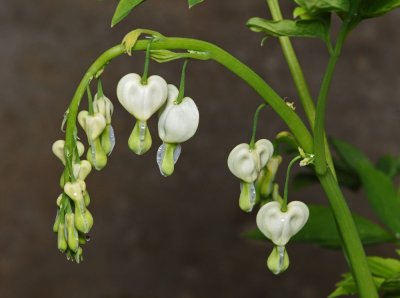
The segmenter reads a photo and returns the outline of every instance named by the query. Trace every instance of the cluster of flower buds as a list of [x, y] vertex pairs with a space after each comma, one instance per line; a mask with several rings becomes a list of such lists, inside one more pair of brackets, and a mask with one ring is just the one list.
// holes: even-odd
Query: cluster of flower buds
[[58, 208], [53, 230], [58, 236], [57, 244], [60, 251], [64, 252], [69, 260], [74, 260], [78, 263], [82, 261], [83, 257], [83, 251], [81, 245], [85, 244], [90, 238], [87, 234], [90, 230], [93, 224], [93, 218], [87, 207], [90, 202], [90, 197], [86, 190], [86, 185], [84, 181], [92, 169], [91, 163], [86, 160], [80, 160], [80, 156], [84, 154], [84, 147], [82, 143], [76, 142], [76, 149], [72, 155], [67, 157], [71, 159], [72, 163], [68, 167], [69, 162], [64, 154], [65, 148], [65, 141], [59, 140], [53, 144], [53, 152], [61, 161], [65, 167], [65, 169], [60, 180], [60, 185], [63, 191], [57, 199], [57, 204]]
[[158, 111], [159, 112], [158, 129], [158, 134], [163, 143], [158, 149], [156, 158], [160, 171], [163, 176], [169, 176], [173, 173], [175, 164], [178, 159], [181, 152], [181, 144], [191, 138], [195, 133], [199, 124], [199, 112], [197, 106], [191, 98], [182, 96], [184, 95], [173, 85], [167, 84], [165, 80], [159, 76], [154, 75], [149, 77], [145, 84], [138, 74], [132, 73], [124, 76], [119, 82], [117, 88], [117, 95], [118, 99], [124, 108], [136, 118], [136, 123], [128, 141], [129, 148], [138, 155], [142, 155], [149, 150], [152, 144], [152, 139], [147, 124], [148, 119]]

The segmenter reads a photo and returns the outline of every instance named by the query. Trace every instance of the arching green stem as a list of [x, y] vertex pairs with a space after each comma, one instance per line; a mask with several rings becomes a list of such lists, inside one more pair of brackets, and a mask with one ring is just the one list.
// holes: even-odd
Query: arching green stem
[[287, 211], [288, 193], [289, 186], [290, 174], [293, 164], [302, 158], [301, 156], [295, 156], [290, 162], [287, 168], [285, 184], [284, 188], [284, 192], [283, 203], [281, 209], [282, 212], [286, 212]]
[[180, 85], [179, 90], [178, 97], [175, 102], [177, 103], [175, 104], [180, 104], [182, 101], [184, 97], [185, 89], [185, 82], [186, 70], [189, 59], [185, 59], [182, 69], [181, 74]]
[[267, 105], [265, 104], [261, 104], [256, 110], [253, 117], [253, 121], [252, 136], [250, 141], [249, 146], [250, 149], [254, 149], [255, 145], [256, 132], [257, 128], [258, 120], [260, 111]]

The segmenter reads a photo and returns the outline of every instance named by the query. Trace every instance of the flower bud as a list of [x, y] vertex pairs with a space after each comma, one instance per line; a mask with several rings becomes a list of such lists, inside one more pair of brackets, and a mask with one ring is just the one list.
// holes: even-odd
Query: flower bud
[[114, 148], [115, 144], [115, 136], [113, 128], [110, 124], [107, 124], [105, 129], [101, 135], [100, 137], [101, 143], [101, 145], [105, 153], [105, 154], [109, 156], [112, 152]]
[[53, 232], [57, 233], [59, 228], [61, 218], [60, 217], [60, 212], [61, 211], [57, 210], [55, 221], [53, 225]]
[[94, 113], [99, 113], [103, 115], [106, 121], [107, 125], [111, 124], [111, 119], [114, 109], [114, 107], [111, 101], [105, 96], [104, 95], [100, 97], [99, 97], [97, 93], [94, 98], [93, 105], [93, 109]]
[[284, 272], [289, 266], [289, 258], [286, 250], [284, 246], [275, 246], [272, 251], [267, 261], [267, 265], [270, 271], [276, 275], [277, 275]]
[[90, 115], [88, 111], [81, 111], [78, 115], [78, 121], [81, 126], [86, 133], [87, 136], [90, 144], [101, 135], [101, 134], [104, 130], [106, 126], [106, 121], [105, 117], [101, 114], [100, 113], [96, 113], [92, 115]]
[[[57, 140], [54, 144], [53, 142], [52, 149], [53, 153], [59, 158], [64, 165], [66, 164], [64, 149], [65, 145], [65, 141], [63, 140]], [[83, 156], [82, 155], [84, 152], [84, 145], [80, 142], [78, 140], [77, 145], [77, 147], [79, 156]]]
[[271, 194], [273, 190], [273, 184], [279, 166], [282, 160], [282, 156], [273, 156], [267, 163], [267, 164], [263, 169], [260, 174], [257, 180], [257, 185], [258, 193], [265, 198], [269, 197]]
[[75, 215], [74, 220], [75, 226], [77, 230], [83, 233], [88, 233], [92, 227], [93, 225], [93, 218], [91, 214], [87, 208], [81, 208], [81, 206], [75, 206]]
[[87, 159], [92, 165], [98, 171], [102, 169], [106, 166], [107, 162], [107, 156], [101, 144], [100, 138], [96, 138], [92, 143], [87, 153]]
[[66, 214], [65, 215], [66, 235], [66, 236], [69, 249], [74, 252], [78, 251], [79, 246], [79, 242], [78, 233], [75, 227], [74, 221], [75, 221], [73, 213], [68, 213]]
[[65, 252], [68, 246], [66, 238], [66, 234], [65, 225], [62, 221], [59, 225], [58, 229], [58, 233], [57, 244], [59, 250], [63, 252]]

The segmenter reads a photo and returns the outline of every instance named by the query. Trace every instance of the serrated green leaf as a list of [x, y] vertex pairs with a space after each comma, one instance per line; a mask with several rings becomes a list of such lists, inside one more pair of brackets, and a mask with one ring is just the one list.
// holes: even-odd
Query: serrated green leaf
[[333, 140], [333, 143], [337, 151], [345, 162], [355, 170], [359, 176], [367, 196], [368, 201], [382, 222], [395, 233], [400, 234], [400, 201], [396, 194], [396, 190], [389, 176], [378, 170], [374, 166], [362, 152], [356, 148], [342, 141], [337, 140]]
[[326, 12], [348, 12], [350, 7], [349, 0], [295, 0], [296, 3], [307, 10], [309, 14], [315, 15]]
[[278, 37], [282, 36], [295, 37], [300, 37], [319, 38], [325, 41], [329, 40], [328, 39], [329, 33], [329, 25], [325, 22], [318, 20], [286, 20], [276, 21], [268, 20], [261, 18], [256, 17], [248, 20], [247, 25], [252, 31], [257, 32], [263, 32], [268, 35]]
[[111, 24], [111, 27], [115, 26], [115, 25], [121, 21], [127, 16], [128, 16], [131, 11], [136, 7], [144, 2], [146, 0], [120, 0], [119, 4], [118, 4], [113, 16]]
[[363, 0], [361, 6], [361, 12], [362, 18], [370, 18], [379, 16], [391, 11], [399, 7], [400, 7], [400, 0]]
[[205, 0], [188, 0], [189, 9], [190, 8], [191, 8], [196, 5], [204, 1]]
[[[291, 242], [312, 243], [329, 248], [341, 248], [341, 239], [336, 227], [335, 219], [331, 210], [329, 207], [318, 205], [308, 205], [310, 212], [309, 220], [300, 232], [291, 239]], [[366, 245], [372, 245], [394, 240], [394, 237], [389, 233], [377, 225], [365, 218], [353, 213], [353, 217], [355, 222], [363, 244]], [[254, 240], [266, 240], [265, 236], [257, 229], [245, 233], [244, 236]]]

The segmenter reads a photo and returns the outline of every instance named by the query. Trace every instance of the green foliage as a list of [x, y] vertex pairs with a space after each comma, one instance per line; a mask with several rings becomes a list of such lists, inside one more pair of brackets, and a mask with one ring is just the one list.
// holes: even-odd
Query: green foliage
[[349, 1], [350, 0], [295, 0], [296, 3], [305, 9], [308, 13], [312, 15], [316, 15], [325, 12], [348, 12], [350, 6]]
[[[120, 0], [114, 13], [111, 24], [111, 27], [115, 26], [118, 23], [128, 16], [131, 11], [139, 5], [143, 3], [146, 0]], [[189, 9], [190, 8], [204, 1], [205, 0], [188, 0]]]
[[361, 4], [361, 8], [360, 11], [362, 18], [370, 18], [380, 16], [397, 8], [400, 7], [400, 0], [363, 0]]
[[281, 36], [296, 37], [300, 37], [319, 38], [325, 41], [325, 42], [329, 40], [329, 23], [319, 20], [286, 20], [276, 21], [268, 20], [261, 18], [255, 17], [248, 20], [247, 25], [252, 31], [257, 32], [262, 32], [270, 36], [281, 37]]
[[[329, 207], [318, 205], [308, 205], [310, 212], [309, 220], [300, 232], [293, 237], [291, 241], [296, 242], [317, 244], [324, 247], [337, 249], [341, 247], [341, 239], [336, 227], [335, 219], [331, 210]], [[353, 214], [353, 218], [355, 222], [363, 244], [366, 245], [372, 245], [394, 240], [393, 236], [379, 226], [373, 223], [367, 219], [357, 214]], [[258, 240], [266, 240], [265, 236], [258, 230], [253, 230], [245, 233], [245, 236], [251, 239]]]
[[392, 182], [390, 177], [383, 172], [375, 168], [373, 164], [369, 160], [360, 150], [348, 144], [338, 140], [332, 140], [337, 152], [341, 155], [341, 157], [359, 176], [367, 196], [368, 201], [380, 219], [384, 223], [395, 233], [400, 233], [400, 217], [398, 216], [400, 211], [400, 201], [397, 195], [396, 190]]
[[[400, 260], [391, 258], [372, 257], [368, 257], [367, 260], [376, 286], [384, 296], [382, 297], [397, 297], [400, 293]], [[336, 288], [337, 287], [333, 293], [328, 296], [330, 298], [338, 297], [348, 295], [352, 295], [357, 293], [357, 288], [354, 282], [352, 275], [349, 273], [345, 273], [342, 280], [336, 284]]]
[[204, 1], [205, 0], [188, 0], [189, 9], [190, 8], [191, 8], [196, 5]]
[[146, 0], [120, 0], [120, 1], [114, 13], [111, 24], [112, 28], [114, 26], [121, 21], [127, 16], [128, 16], [131, 11], [136, 7], [144, 2]]
[[376, 164], [377, 169], [378, 169], [383, 172], [391, 178], [393, 178], [399, 174], [400, 170], [400, 158], [393, 158], [395, 157], [389, 155], [385, 155], [379, 159], [377, 165]]

